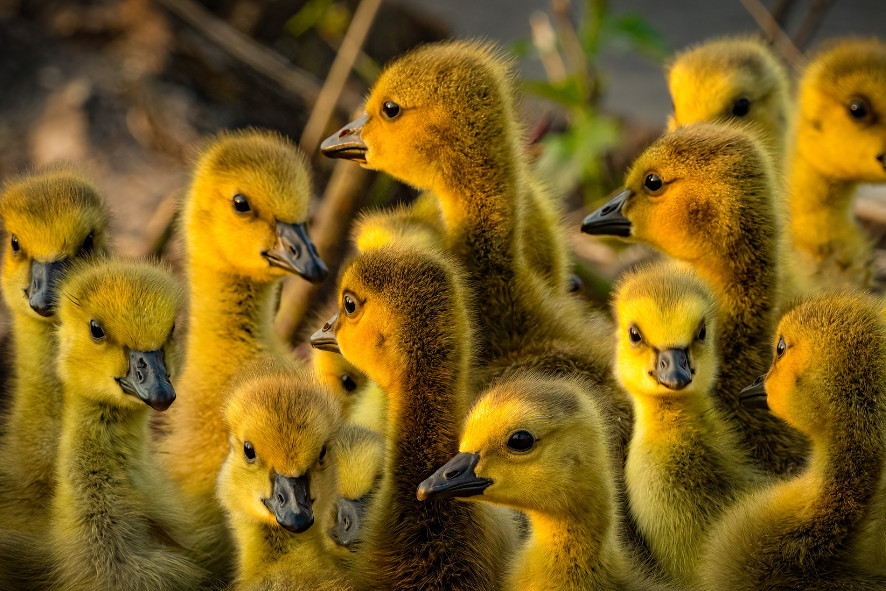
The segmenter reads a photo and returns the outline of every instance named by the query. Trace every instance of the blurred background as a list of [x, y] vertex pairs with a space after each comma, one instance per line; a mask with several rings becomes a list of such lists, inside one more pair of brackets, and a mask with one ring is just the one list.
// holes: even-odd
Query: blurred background
[[[551, 183], [570, 225], [578, 270], [590, 300], [605, 304], [609, 281], [619, 269], [645, 255], [644, 248], [580, 235], [577, 229], [580, 218], [616, 188], [632, 159], [662, 131], [671, 107], [662, 68], [673, 52], [716, 35], [748, 34], [770, 39], [791, 69], [801, 67], [804, 54], [826, 38], [848, 35], [885, 35], [886, 2], [879, 0], [97, 0], [0, 0], [0, 179], [58, 159], [81, 161], [105, 194], [112, 211], [116, 251], [123, 256], [163, 256], [176, 266], [181, 250], [173, 232], [177, 203], [186, 185], [188, 166], [202, 140], [219, 129], [258, 126], [276, 129], [297, 141], [313, 160], [316, 197], [309, 231], [334, 272], [347, 251], [350, 221], [360, 209], [413, 200], [415, 192], [386, 176], [363, 170], [353, 163], [325, 160], [316, 152], [320, 141], [358, 113], [364, 95], [386, 62], [417, 44], [448, 38], [483, 38], [499, 43], [517, 57], [527, 148], [540, 174]], [[314, 289], [295, 277], [285, 284], [277, 329], [295, 344], [314, 328], [335, 281]], [[886, 234], [886, 196], [880, 188], [864, 187], [858, 201], [857, 214], [879, 238]]]

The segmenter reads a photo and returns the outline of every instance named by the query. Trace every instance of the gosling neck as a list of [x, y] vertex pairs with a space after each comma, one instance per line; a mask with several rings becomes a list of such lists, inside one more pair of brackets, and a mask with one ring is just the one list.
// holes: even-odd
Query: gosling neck
[[[254, 517], [246, 515], [232, 515], [232, 523], [239, 553], [238, 579], [255, 583], [264, 579], [282, 560], [290, 567], [305, 564], [316, 567], [329, 561], [320, 552], [322, 541], [321, 524], [315, 524], [305, 532], [298, 534], [287, 531], [278, 525], [257, 521]], [[298, 560], [290, 560], [297, 552]]]
[[519, 202], [519, 166], [509, 149], [487, 147], [472, 159], [476, 164], [466, 167], [451, 166], [449, 174], [440, 175], [441, 182], [432, 188], [439, 198], [449, 246], [461, 260], [471, 262], [470, 267], [482, 276], [512, 275], [515, 261], [520, 259], [516, 241], [524, 222], [522, 218], [524, 209]]
[[53, 477], [55, 451], [57, 447], [63, 406], [62, 386], [55, 372], [56, 358], [58, 349], [52, 322], [34, 318], [24, 313], [12, 313], [12, 334], [14, 350], [15, 393], [9, 415], [4, 441], [15, 445], [17, 455], [14, 462], [4, 462], [21, 477], [17, 480], [32, 479], [37, 484], [49, 485]]
[[[601, 488], [606, 489], [605, 483], [594, 487], [584, 486], [582, 490], [570, 490], [570, 497], [576, 501], [557, 513], [533, 510], [527, 512], [531, 525], [531, 535], [510, 574], [512, 584], [509, 588], [546, 589], [603, 589], [618, 588], [626, 559], [618, 541], [615, 510], [611, 490], [601, 495]], [[580, 488], [587, 478], [571, 483]]]
[[710, 397], [705, 394], [692, 394], [668, 397], [652, 396], [633, 396], [635, 413], [635, 418], [633, 440], [638, 441], [647, 441], [662, 444], [669, 442], [676, 444], [684, 442], [687, 431], [711, 434], [715, 429], [712, 413], [716, 412]]
[[852, 198], [858, 183], [835, 179], [826, 175], [808, 158], [798, 151], [794, 156], [789, 178], [790, 236], [795, 248], [807, 252], [817, 259], [827, 257], [834, 245], [845, 241], [857, 242], [859, 229], [852, 211]]

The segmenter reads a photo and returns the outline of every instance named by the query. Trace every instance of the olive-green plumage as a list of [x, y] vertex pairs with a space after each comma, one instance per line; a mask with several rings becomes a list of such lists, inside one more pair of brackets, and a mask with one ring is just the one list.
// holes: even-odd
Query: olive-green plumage
[[132, 352], [149, 352], [160, 361], [154, 379], [168, 383], [166, 372], [175, 370], [175, 353], [172, 335], [180, 300], [179, 288], [168, 272], [146, 263], [102, 261], [72, 269], [59, 290], [59, 372], [64, 388], [64, 409], [57, 467], [57, 489], [52, 501], [48, 546], [52, 557], [53, 588], [69, 591], [178, 590], [194, 589], [208, 581], [208, 573], [198, 566], [198, 551], [211, 541], [201, 537], [201, 530], [185, 510], [160, 466], [162, 459], [153, 452], [149, 426], [149, 407], [139, 396], [125, 392], [120, 380], [131, 374], [148, 383], [144, 366], [131, 367]]
[[[29, 303], [39, 288], [53, 301], [54, 283], [64, 272], [64, 264], [107, 249], [108, 213], [103, 199], [91, 181], [84, 173], [69, 165], [55, 165], [7, 181], [0, 204], [0, 213], [6, 233], [1, 279], [4, 299], [11, 313], [14, 363], [14, 377], [11, 400], [0, 450], [0, 519], [5, 527], [33, 531], [47, 525], [47, 508], [54, 486], [54, 467], [62, 414], [62, 396], [61, 385], [55, 373], [57, 346], [53, 332], [56, 322], [53, 306], [39, 314]], [[50, 277], [35, 276], [37, 266], [49, 264], [60, 266]]]
[[435, 590], [462, 589], [485, 590], [498, 589], [501, 569], [513, 541], [512, 522], [482, 507], [447, 499], [422, 503], [416, 499], [416, 486], [458, 450], [458, 427], [473, 398], [468, 390], [473, 343], [463, 279], [456, 267], [440, 253], [403, 243], [370, 250], [353, 261], [343, 274], [340, 284], [340, 309], [335, 335], [344, 356], [383, 388], [388, 397], [387, 449], [382, 480], [367, 512], [364, 541], [359, 558], [359, 587], [377, 589], [414, 589]]
[[807, 435], [812, 442], [809, 466], [796, 477], [752, 493], [740, 500], [711, 532], [702, 573], [711, 589], [882, 589], [886, 578], [882, 556], [882, 524], [876, 560], [862, 534], [876, 516], [882, 519], [882, 506], [886, 499], [883, 482], [886, 447], [884, 425], [886, 409], [886, 329], [878, 303], [870, 297], [850, 292], [819, 294], [797, 304], [782, 317], [774, 341], [774, 361], [764, 381], [767, 403], [773, 414]]

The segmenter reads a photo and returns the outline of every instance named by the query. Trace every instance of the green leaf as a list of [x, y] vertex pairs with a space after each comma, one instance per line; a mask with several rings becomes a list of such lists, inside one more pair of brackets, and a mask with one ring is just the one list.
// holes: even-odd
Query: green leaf
[[555, 83], [544, 81], [523, 81], [523, 86], [526, 91], [537, 96], [550, 100], [571, 109], [582, 109], [587, 108], [586, 97], [583, 95], [579, 81], [575, 76], [569, 76], [565, 80]]
[[641, 14], [631, 12], [615, 16], [610, 14], [607, 30], [609, 35], [614, 38], [616, 44], [625, 44], [630, 49], [641, 53], [653, 59], [660, 61], [672, 53], [672, 49], [662, 36], [649, 23]]

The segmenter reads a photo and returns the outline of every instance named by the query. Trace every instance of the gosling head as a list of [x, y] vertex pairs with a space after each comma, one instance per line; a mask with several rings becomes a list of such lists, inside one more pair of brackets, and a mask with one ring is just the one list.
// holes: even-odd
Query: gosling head
[[812, 60], [803, 75], [799, 86], [800, 116], [797, 129], [796, 148], [798, 155], [827, 176], [838, 181], [880, 183], [886, 182], [886, 42], [875, 39], [848, 39], [838, 43]]
[[261, 282], [273, 281], [287, 273], [294, 273], [312, 282], [321, 282], [329, 273], [307, 233], [306, 223], [311, 195], [311, 177], [303, 156], [290, 141], [275, 133], [251, 129], [242, 131], [221, 133], [209, 143], [196, 164], [185, 212], [186, 233], [190, 258], [211, 269]]
[[600, 414], [580, 382], [529, 375], [491, 387], [472, 409], [465, 424], [458, 454], [419, 485], [417, 495], [420, 500], [442, 497], [460, 497], [503, 505], [524, 511], [556, 514], [570, 510], [578, 499], [596, 507], [601, 515], [608, 513], [612, 491], [609, 458], [604, 439]]
[[[586, 233], [621, 236], [646, 243], [674, 257], [698, 266], [710, 261], [713, 244], [728, 249], [735, 241], [746, 239], [740, 228], [774, 228], [773, 180], [768, 156], [757, 141], [747, 133], [728, 125], [709, 123], [696, 123], [679, 127], [663, 135], [639, 156], [628, 173], [624, 189], [606, 204], [585, 218], [581, 230]], [[764, 232], [763, 239], [775, 232]]]
[[334, 542], [353, 551], [361, 537], [366, 510], [369, 500], [381, 477], [384, 459], [384, 439], [379, 433], [358, 425], [345, 425], [339, 432], [332, 450], [332, 459], [338, 470], [338, 499], [333, 511], [334, 519], [328, 533]]
[[4, 297], [13, 312], [51, 321], [55, 313], [57, 284], [62, 278], [68, 263], [107, 250], [107, 228], [109, 216], [104, 200], [91, 181], [80, 171], [68, 165], [57, 165], [7, 181], [0, 205], [0, 211], [7, 238], [3, 256], [2, 283]]
[[832, 440], [836, 437], [880, 433], [886, 416], [886, 399], [882, 386], [886, 381], [886, 325], [881, 313], [882, 304], [867, 295], [853, 292], [821, 293], [805, 299], [786, 312], [779, 323], [775, 338], [773, 362], [770, 371], [741, 392], [741, 401], [748, 406], [767, 406], [777, 416], [815, 441]]
[[705, 395], [715, 379], [717, 371], [716, 336], [716, 303], [710, 288], [689, 268], [681, 264], [663, 263], [630, 272], [619, 282], [613, 301], [613, 311], [617, 322], [615, 375], [622, 385], [634, 398], [675, 398]]
[[416, 373], [415, 363], [431, 364], [420, 369], [429, 380], [431, 372], [441, 369], [436, 364], [451, 357], [453, 339], [464, 337], [469, 331], [467, 313], [461, 288], [462, 282], [456, 266], [441, 253], [406, 241], [381, 247], [366, 252], [355, 258], [342, 274], [339, 290], [339, 312], [310, 338], [312, 346], [341, 354], [356, 367], [385, 390], [390, 391], [391, 385], [407, 383], [407, 377]]
[[668, 83], [675, 112], [669, 128], [700, 121], [715, 121], [739, 123], [753, 129], [764, 143], [774, 148], [776, 153], [781, 153], [788, 122], [789, 86], [785, 69], [770, 49], [761, 39], [749, 38], [722, 38], [697, 45], [677, 55], [668, 69]]
[[73, 267], [60, 286], [58, 304], [59, 376], [67, 389], [102, 403], [129, 410], [141, 409], [145, 404], [160, 411], [170, 407], [176, 395], [169, 377], [176, 367], [176, 354], [173, 337], [176, 316], [180, 309], [181, 298], [179, 285], [166, 270], [144, 262], [106, 261], [98, 260]]
[[388, 66], [375, 84], [366, 103], [365, 114], [323, 142], [321, 152], [328, 157], [354, 160], [370, 168], [388, 173], [418, 188], [440, 191], [456, 186], [478, 166], [490, 160], [488, 155], [511, 150], [518, 137], [514, 120], [509, 65], [490, 44], [463, 41], [427, 45], [410, 52]]
[[340, 409], [333, 396], [320, 386], [307, 371], [281, 359], [261, 359], [246, 367], [231, 383], [224, 417], [228, 426], [231, 450], [219, 476], [218, 495], [225, 508], [236, 518], [283, 528], [294, 533], [303, 533], [312, 526], [319, 505], [328, 506], [334, 495], [335, 472], [331, 465], [328, 451], [339, 424]]

